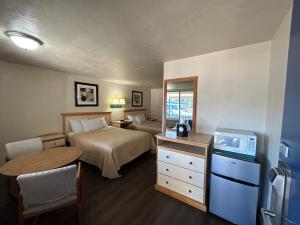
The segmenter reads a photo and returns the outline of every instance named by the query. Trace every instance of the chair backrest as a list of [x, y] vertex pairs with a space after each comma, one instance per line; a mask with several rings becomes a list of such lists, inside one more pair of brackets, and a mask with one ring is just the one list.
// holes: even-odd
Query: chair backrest
[[6, 157], [10, 160], [25, 154], [31, 153], [31, 152], [43, 150], [43, 146], [42, 141], [40, 137], [36, 138], [30, 139], [14, 142], [10, 143], [8, 143], [5, 145], [6, 153]]
[[69, 166], [51, 170], [21, 175], [17, 177], [17, 181], [19, 185], [23, 200], [23, 204], [24, 210], [31, 206], [50, 204], [56, 201], [58, 201], [76, 194], [77, 192], [76, 186], [77, 168], [76, 164]]

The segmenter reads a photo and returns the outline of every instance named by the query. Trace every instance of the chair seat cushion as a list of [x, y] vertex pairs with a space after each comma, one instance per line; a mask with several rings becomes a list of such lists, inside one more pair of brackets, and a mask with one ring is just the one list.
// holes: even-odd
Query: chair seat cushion
[[47, 211], [60, 206], [70, 203], [73, 201], [77, 200], [77, 195], [72, 195], [58, 200], [57, 201], [53, 201], [49, 203], [45, 204], [33, 205], [29, 207], [24, 211], [23, 210], [23, 215], [27, 215], [29, 214], [36, 213], [44, 211]]

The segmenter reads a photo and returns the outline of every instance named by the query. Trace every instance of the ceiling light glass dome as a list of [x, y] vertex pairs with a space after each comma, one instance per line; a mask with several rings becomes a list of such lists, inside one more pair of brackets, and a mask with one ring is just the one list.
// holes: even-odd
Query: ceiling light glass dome
[[15, 31], [6, 31], [5, 34], [11, 39], [14, 44], [23, 49], [33, 50], [37, 48], [42, 45], [43, 45], [43, 42], [37, 38], [33, 36], [21, 32]]

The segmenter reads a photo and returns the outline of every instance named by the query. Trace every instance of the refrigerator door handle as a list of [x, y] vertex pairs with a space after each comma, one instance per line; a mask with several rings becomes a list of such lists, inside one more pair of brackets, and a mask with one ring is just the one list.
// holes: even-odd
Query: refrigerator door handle
[[275, 213], [271, 211], [264, 208], [261, 208], [261, 215], [262, 225], [272, 225], [271, 220], [270, 222], [270, 217], [273, 217], [271, 218], [275, 217]]

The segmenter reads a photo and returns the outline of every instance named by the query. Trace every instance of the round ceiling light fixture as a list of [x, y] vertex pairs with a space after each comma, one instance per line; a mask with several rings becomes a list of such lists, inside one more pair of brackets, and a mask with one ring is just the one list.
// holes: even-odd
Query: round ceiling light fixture
[[6, 31], [5, 33], [11, 40], [14, 44], [23, 49], [33, 50], [42, 45], [43, 45], [43, 42], [37, 38], [28, 34], [16, 31]]

